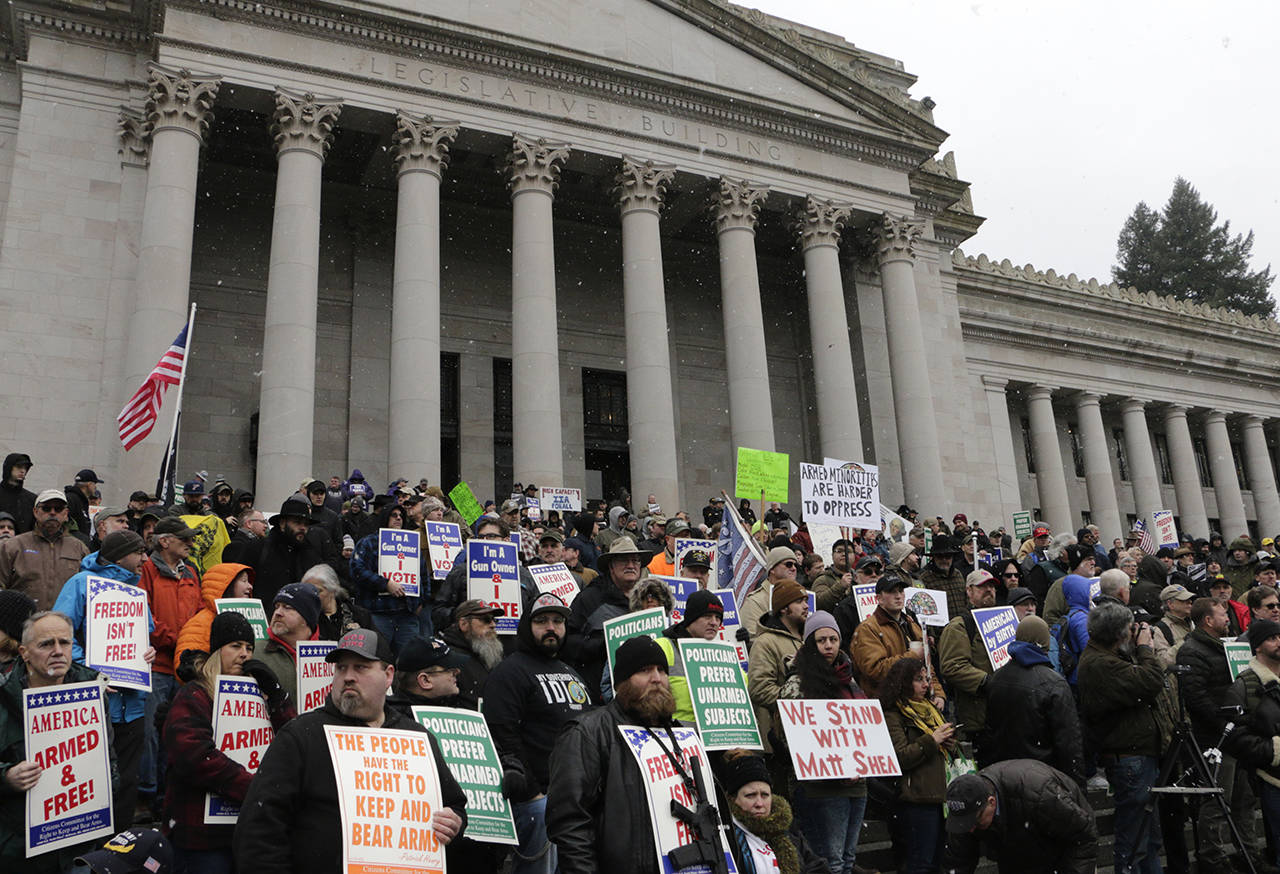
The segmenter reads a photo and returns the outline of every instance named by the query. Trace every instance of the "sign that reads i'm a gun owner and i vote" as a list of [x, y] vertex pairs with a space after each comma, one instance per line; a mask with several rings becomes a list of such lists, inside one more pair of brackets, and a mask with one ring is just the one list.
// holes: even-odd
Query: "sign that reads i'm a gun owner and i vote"
[[695, 717], [704, 748], [710, 750], [741, 748], [763, 749], [757, 724], [736, 649], [732, 644], [716, 640], [679, 639], [678, 643]]
[[778, 699], [778, 709], [797, 778], [801, 780], [825, 780], [902, 775], [879, 701], [871, 699]]
[[229, 612], [238, 612], [245, 616], [253, 629], [256, 640], [266, 640], [268, 636], [269, 622], [262, 602], [256, 598], [222, 598], [215, 600], [215, 607], [218, 614]]
[[443, 758], [467, 797], [467, 820], [466, 836], [473, 840], [518, 846], [511, 807], [502, 790], [503, 772], [494, 742], [482, 714], [448, 707], [429, 707], [415, 706], [411, 709], [415, 719], [436, 737]]
[[324, 730], [336, 779], [343, 836], [343, 874], [445, 874], [445, 848], [431, 827], [432, 815], [442, 807], [440, 783], [428, 733], [361, 726], [324, 725]]
[[562, 562], [550, 564], [536, 565], [529, 565], [527, 569], [538, 587], [540, 593], [554, 594], [570, 606], [580, 591], [579, 585], [577, 580], [567, 566]]
[[803, 514], [805, 521], [879, 530], [881, 526], [878, 468], [874, 465], [854, 464], [837, 467], [800, 463], [799, 468]]
[[379, 539], [378, 574], [391, 582], [396, 582], [402, 586], [406, 595], [412, 597], [420, 596], [420, 536], [418, 531], [379, 528]]
[[1018, 623], [1017, 614], [1012, 606], [972, 609], [972, 615], [992, 665], [993, 670], [997, 670], [1009, 661], [1008, 646], [1015, 639]]
[[25, 853], [28, 858], [57, 849], [113, 835], [111, 768], [107, 741], [108, 734], [103, 685], [96, 681], [23, 689], [23, 718], [26, 759], [45, 771], [34, 786], [25, 793]]
[[299, 641], [296, 650], [296, 681], [297, 696], [296, 707], [299, 714], [317, 709], [323, 705], [331, 690], [335, 672], [335, 665], [327, 661], [327, 657], [336, 647], [336, 641]]
[[496, 632], [500, 634], [515, 634], [522, 611], [522, 604], [520, 587], [518, 550], [515, 544], [509, 542], [472, 539], [467, 544], [468, 598], [481, 600], [490, 606], [501, 607], [506, 615], [495, 617]]
[[[212, 725], [215, 748], [242, 766], [251, 774], [256, 774], [263, 756], [274, 737], [274, 733], [263, 697], [253, 677], [218, 675], [215, 693]], [[215, 793], [206, 793], [204, 820], [206, 824], [236, 824], [240, 810], [239, 804]]]
[[545, 487], [540, 489], [540, 497], [541, 507], [548, 511], [554, 510], [562, 512], [579, 512], [581, 508], [581, 490], [574, 488], [551, 488]]
[[145, 659], [151, 624], [146, 591], [140, 588], [118, 581], [96, 576], [88, 576], [86, 587], [85, 664], [105, 675], [112, 687], [151, 691], [151, 670]]
[[441, 581], [446, 578], [463, 547], [463, 540], [460, 526], [455, 523], [425, 520], [424, 525], [428, 542], [428, 551], [431, 559], [433, 578]]

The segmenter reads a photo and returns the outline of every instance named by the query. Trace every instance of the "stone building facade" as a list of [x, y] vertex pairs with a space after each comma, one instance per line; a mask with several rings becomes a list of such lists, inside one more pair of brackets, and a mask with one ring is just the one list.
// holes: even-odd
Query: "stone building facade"
[[800, 461], [830, 456], [879, 464], [884, 502], [990, 522], [1030, 508], [1062, 530], [1092, 519], [1113, 537], [1137, 514], [1168, 506], [1191, 533], [1280, 532], [1274, 455], [1278, 324], [965, 255], [958, 248], [981, 225], [926, 99], [912, 99], [903, 63], [856, 48], [839, 37], [716, 0], [500, 0], [465, 4], [191, 0], [88, 3], [11, 3], [0, 75], [0, 398], [0, 444], [35, 456], [34, 483], [54, 486], [87, 464], [104, 476], [107, 498], [155, 481], [169, 420], [126, 455], [115, 435], [115, 414], [198, 305], [181, 428], [181, 463], [254, 488], [268, 507], [309, 478], [361, 468], [376, 485], [400, 474], [501, 495], [515, 481], [656, 494], [664, 507], [696, 508], [732, 480], [735, 445], [778, 450]]

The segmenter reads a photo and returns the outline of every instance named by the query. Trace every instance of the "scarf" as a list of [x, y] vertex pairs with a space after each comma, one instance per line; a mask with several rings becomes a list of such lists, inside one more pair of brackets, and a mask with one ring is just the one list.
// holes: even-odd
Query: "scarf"
[[782, 874], [800, 874], [800, 862], [798, 850], [788, 833], [793, 821], [792, 811], [786, 799], [778, 795], [773, 795], [770, 815], [763, 817], [753, 816], [742, 809], [732, 798], [729, 802], [732, 816], [753, 834], [766, 840], [773, 851]]
[[[900, 712], [925, 734], [930, 735], [944, 724], [944, 718], [935, 706], [928, 700], [899, 700], [896, 705]], [[949, 759], [950, 755], [944, 748], [939, 747], [945, 758]]]

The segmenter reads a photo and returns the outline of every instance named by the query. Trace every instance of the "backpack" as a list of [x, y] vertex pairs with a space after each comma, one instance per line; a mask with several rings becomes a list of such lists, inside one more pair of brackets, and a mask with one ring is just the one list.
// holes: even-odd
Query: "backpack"
[[1053, 638], [1058, 642], [1059, 672], [1069, 680], [1074, 674], [1079, 663], [1080, 652], [1072, 648], [1069, 644], [1071, 638], [1069, 626], [1070, 617], [1078, 612], [1084, 613], [1080, 608], [1074, 608], [1056, 622], [1051, 631]]

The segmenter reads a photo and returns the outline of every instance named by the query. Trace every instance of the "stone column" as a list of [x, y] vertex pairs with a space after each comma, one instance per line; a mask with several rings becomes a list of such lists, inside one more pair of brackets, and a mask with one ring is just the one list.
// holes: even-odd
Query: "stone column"
[[1051, 526], [1054, 534], [1076, 532], [1075, 519], [1070, 507], [1058, 431], [1052, 403], [1052, 388], [1035, 384], [1027, 393], [1028, 413], [1040, 500], [1041, 517]]
[[1182, 532], [1188, 533], [1197, 538], [1208, 538], [1209, 526], [1197, 462], [1187, 419], [1187, 407], [1175, 404], [1166, 407], [1164, 417], [1178, 511]]
[[768, 195], [768, 188], [721, 176], [714, 212], [718, 241], [724, 329], [728, 378], [729, 412], [732, 445], [728, 448], [732, 458], [736, 458], [736, 448], [743, 447], [771, 451], [775, 449], [770, 390], [767, 369], [767, 355], [755, 247], [755, 228], [761, 206]]
[[905, 218], [896, 219], [886, 214], [880, 227], [878, 239], [893, 398], [904, 491], [902, 499], [925, 515], [947, 516], [947, 504], [928, 366], [913, 267], [916, 241], [923, 232], [923, 223]]
[[296, 492], [302, 480], [317, 473], [312, 470], [321, 192], [321, 170], [341, 108], [341, 101], [276, 89], [272, 132], [277, 151], [278, 166], [270, 254], [263, 347], [256, 494], [267, 508]]
[[512, 278], [512, 356], [513, 464], [515, 481], [550, 486], [563, 485], [563, 471], [553, 219], [553, 201], [561, 165], [568, 157], [570, 147], [516, 134], [506, 167], [513, 207]]
[[666, 187], [674, 177], [675, 167], [623, 156], [621, 170], [616, 177], [622, 229], [624, 318], [630, 451], [631, 490], [634, 495], [654, 494], [663, 508], [680, 507], [678, 461], [662, 256], [659, 227], [659, 214]]
[[1012, 513], [1023, 509], [1017, 478], [1016, 458], [1006, 394], [1008, 380], [984, 374], [981, 378], [986, 397], [991, 425], [996, 478], [999, 491], [1000, 515], [1002, 519], [1009, 519]]
[[[152, 63], [149, 68], [149, 92], [145, 107], [146, 123], [150, 130], [151, 148], [143, 205], [133, 302], [126, 337], [123, 374], [125, 399], [137, 389], [187, 322], [190, 302], [190, 281], [199, 152], [212, 117], [211, 109], [220, 85], [220, 77], [193, 74], [187, 70], [175, 70]], [[171, 397], [148, 438], [121, 456], [119, 481], [149, 487], [155, 480], [168, 439], [173, 401]]]
[[1141, 399], [1127, 398], [1122, 405], [1126, 451], [1128, 456], [1129, 473], [1134, 495], [1136, 514], [1144, 520], [1149, 529], [1155, 531], [1151, 515], [1155, 510], [1164, 509], [1159, 477], [1153, 452], [1151, 439], [1145, 414], [1145, 404]]
[[1223, 535], [1227, 543], [1248, 533], [1247, 520], [1224, 412], [1212, 411], [1206, 415], [1205, 430], [1207, 447], [1217, 501], [1218, 513]]
[[388, 421], [389, 479], [403, 476], [413, 481], [425, 476], [431, 484], [441, 485], [440, 430], [440, 183], [447, 164], [450, 144], [458, 133], [458, 123], [434, 121], [430, 116], [417, 118], [398, 111], [394, 141], [398, 181], [390, 358], [390, 408]]
[[815, 388], [819, 423], [820, 446], [824, 456], [844, 460], [865, 461], [862, 440], [852, 354], [838, 250], [840, 235], [850, 212], [849, 208], [809, 196], [797, 226], [804, 258]]
[[1109, 451], [1100, 406], [1100, 396], [1092, 392], [1083, 391], [1074, 396], [1083, 445], [1086, 484], [1093, 521], [1099, 527], [1101, 534], [1100, 543], [1109, 544], [1115, 537], [1124, 537], [1127, 532], [1119, 510]]
[[1246, 467], [1254, 501], [1260, 536], [1274, 537], [1280, 530], [1280, 498], [1266, 440], [1263, 417], [1249, 414], [1244, 421], [1243, 430]]

